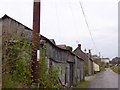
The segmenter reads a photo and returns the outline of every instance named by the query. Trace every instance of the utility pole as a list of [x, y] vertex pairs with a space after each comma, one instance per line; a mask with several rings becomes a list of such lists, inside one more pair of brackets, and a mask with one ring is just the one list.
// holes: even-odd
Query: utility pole
[[101, 57], [101, 53], [99, 51], [99, 57]]
[[39, 61], [37, 59], [37, 50], [40, 49], [39, 45], [40, 47], [39, 43], [40, 39], [39, 33], [40, 35], [40, 0], [34, 0], [34, 1], [33, 5], [34, 3], [33, 7], [33, 24], [32, 39], [32, 74], [31, 72], [32, 76], [32, 80], [33, 80], [32, 84], [38, 87], [39, 85], [39, 74], [40, 76], [39, 72], [40, 74], [39, 70], [40, 72], [39, 67]]

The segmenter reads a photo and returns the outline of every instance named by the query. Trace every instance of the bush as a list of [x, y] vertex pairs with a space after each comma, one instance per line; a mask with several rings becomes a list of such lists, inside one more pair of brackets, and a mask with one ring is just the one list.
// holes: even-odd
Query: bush
[[[24, 37], [18, 37], [17, 39], [13, 41], [11, 39], [10, 42], [7, 42], [6, 47], [6, 52], [7, 50], [6, 57], [6, 62], [3, 63], [3, 67], [2, 67], [4, 71], [3, 74], [3, 86], [1, 87], [6, 88], [30, 88], [32, 87], [31, 82], [32, 84], [31, 74], [32, 70], [31, 69], [31, 64], [32, 62], [31, 57], [32, 53], [31, 44], [29, 40]], [[41, 47], [40, 52], [41, 50], [40, 56], [40, 60], [39, 62], [40, 66], [39, 73], [40, 71], [39, 86], [41, 88], [57, 88], [61, 86], [57, 83], [58, 75], [59, 70], [53, 66], [51, 68], [50, 73], [47, 73], [48, 69], [46, 61], [46, 46], [45, 43], [43, 47]], [[4, 59], [3, 61], [5, 61]]]
[[85, 76], [89, 75], [88, 72], [88, 65], [85, 64], [84, 66], [84, 70]]
[[[8, 57], [7, 60], [8, 61], [4, 63], [3, 66], [6, 70], [7, 71], [3, 72], [3, 86], [1, 87], [6, 88], [11, 88], [24, 87], [28, 87], [30, 85], [31, 81], [31, 67], [30, 69], [31, 61], [31, 45], [29, 41], [30, 40], [28, 40], [25, 38], [17, 38], [17, 39], [11, 42], [7, 42], [6, 47], [7, 47], [6, 50], [7, 50], [6, 57]], [[10, 68], [8, 69], [5, 68]], [[5, 67], [4, 66], [5, 64]]]
[[43, 88], [58, 88], [61, 86], [57, 83], [58, 77], [58, 75], [59, 69], [54, 67], [53, 65], [50, 69], [50, 71], [48, 71], [46, 57], [46, 45], [44, 44], [42, 48], [39, 50], [41, 51], [40, 56], [40, 86], [38, 87]]

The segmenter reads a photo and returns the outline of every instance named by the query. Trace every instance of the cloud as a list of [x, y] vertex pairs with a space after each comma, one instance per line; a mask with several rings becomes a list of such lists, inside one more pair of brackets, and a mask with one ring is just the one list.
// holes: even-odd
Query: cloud
[[[98, 51], [96, 51], [90, 36], [89, 31], [86, 26], [84, 18], [79, 2], [80, 0], [41, 0], [41, 34], [42, 34], [48, 38], [54, 38], [57, 43], [58, 44], [62, 43], [66, 44], [75, 48], [77, 47], [77, 42], [75, 41], [79, 41], [82, 45], [82, 49], [87, 48], [92, 48], [93, 53], [98, 53]], [[116, 52], [118, 48], [117, 45], [118, 44], [117, 40], [118, 38], [117, 33], [118, 33], [117, 29], [118, 25], [117, 21], [118, 19], [118, 15], [117, 6], [118, 0], [88, 0], [81, 0], [84, 9], [89, 26], [91, 32], [96, 45], [99, 51], [101, 51], [101, 54], [105, 56], [106, 57], [110, 57], [117, 56], [117, 52]], [[31, 28], [32, 28], [33, 18], [33, 0], [7, 0], [1, 0], [0, 3], [0, 16], [2, 16], [6, 14], [27, 26]]]

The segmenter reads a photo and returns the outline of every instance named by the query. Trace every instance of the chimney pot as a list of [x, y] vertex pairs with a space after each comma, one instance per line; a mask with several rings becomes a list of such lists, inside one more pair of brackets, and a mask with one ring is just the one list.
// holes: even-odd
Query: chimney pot
[[78, 46], [81, 50], [81, 44], [78, 44]]
[[91, 50], [89, 48], [89, 53], [91, 53]]

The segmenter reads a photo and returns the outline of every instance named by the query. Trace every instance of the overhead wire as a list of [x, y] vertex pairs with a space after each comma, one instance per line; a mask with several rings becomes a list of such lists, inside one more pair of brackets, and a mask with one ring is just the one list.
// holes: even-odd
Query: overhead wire
[[87, 27], [92, 41], [95, 48], [97, 52], [99, 52], [94, 41], [92, 34], [90, 30], [88, 22], [84, 11], [82, 3], [79, 1], [80, 6], [82, 10], [82, 11], [85, 21]]
[[[92, 34], [90, 30], [88, 22], [86, 17], [82, 3], [79, 1], [79, 4], [82, 10], [82, 11], [85, 21], [87, 27], [92, 41], [93, 45], [94, 46], [96, 51], [99, 52], [94, 41]], [[69, 7], [72, 13], [71, 12], [72, 16], [73, 18], [74, 16], [72, 10], [72, 8], [70, 6], [71, 6], [69, 2], [69, 6]], [[59, 18], [58, 17], [57, 8], [56, 9], [56, 15], [57, 19]], [[73, 21], [74, 26], [75, 24], [73, 19]], [[58, 23], [58, 22], [57, 23], [59, 27], [60, 28], [59, 24]], [[55, 3], [55, 7], [57, 7], [56, 5]], [[58, 21], [60, 20], [57, 20]]]
[[[71, 17], [74, 28], [75, 27], [77, 27], [76, 23], [76, 19], [73, 17], [75, 17], [74, 14], [72, 7], [71, 2], [69, 2], [69, 6], [71, 13], [72, 19]], [[75, 45], [80, 43], [79, 39], [78, 41], [77, 39]]]

